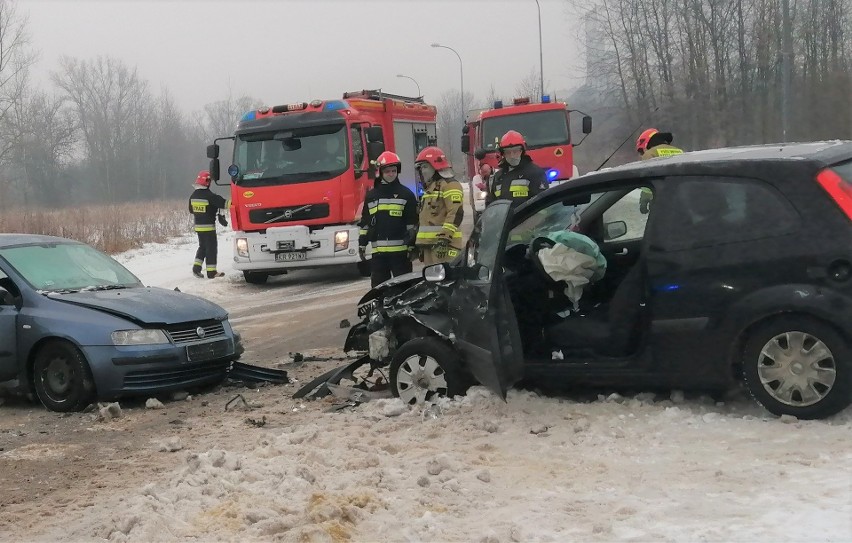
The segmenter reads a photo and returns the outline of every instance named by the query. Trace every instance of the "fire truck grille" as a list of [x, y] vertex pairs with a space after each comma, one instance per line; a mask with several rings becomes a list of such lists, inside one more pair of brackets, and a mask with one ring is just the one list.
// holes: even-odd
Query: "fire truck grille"
[[330, 211], [327, 203], [271, 208], [256, 209], [249, 212], [249, 219], [252, 224], [267, 224], [283, 222], [300, 221], [324, 218], [329, 216]]

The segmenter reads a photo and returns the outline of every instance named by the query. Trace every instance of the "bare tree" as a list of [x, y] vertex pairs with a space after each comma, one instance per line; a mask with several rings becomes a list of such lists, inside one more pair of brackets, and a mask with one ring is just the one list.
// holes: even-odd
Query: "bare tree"
[[15, 107], [23, 98], [26, 89], [29, 69], [36, 60], [36, 55], [30, 48], [30, 40], [26, 29], [27, 25], [26, 18], [18, 14], [16, 4], [9, 0], [0, 0], [0, 161], [6, 160], [16, 144], [16, 138], [21, 134], [15, 134], [13, 128], [8, 126]]
[[222, 100], [207, 104], [203, 107], [203, 113], [200, 118], [198, 128], [204, 141], [211, 141], [216, 137], [232, 135], [239, 120], [246, 112], [257, 109], [263, 105], [259, 100], [245, 95], [236, 98], [229, 92], [228, 96]]
[[[464, 121], [461, 110], [461, 94], [456, 89], [442, 93], [438, 103], [437, 134], [439, 147], [444, 151], [454, 166], [455, 173], [461, 178], [464, 174], [465, 155], [461, 153], [460, 142]], [[475, 96], [470, 93], [465, 93], [465, 104], [476, 104]]]
[[60, 63], [60, 70], [52, 74], [52, 80], [63, 92], [75, 111], [85, 144], [87, 159], [91, 166], [96, 188], [105, 200], [111, 202], [140, 197], [139, 188], [142, 176], [139, 166], [144, 158], [138, 155], [144, 147], [145, 131], [150, 129], [151, 99], [146, 82], [139, 77], [135, 68], [131, 69], [118, 59], [107, 57], [99, 57], [92, 61], [82, 61], [64, 56]]
[[535, 68], [531, 68], [528, 74], [515, 85], [515, 93], [517, 97], [528, 97], [535, 102], [535, 97], [537, 97], [539, 93], [540, 81], [540, 74]]

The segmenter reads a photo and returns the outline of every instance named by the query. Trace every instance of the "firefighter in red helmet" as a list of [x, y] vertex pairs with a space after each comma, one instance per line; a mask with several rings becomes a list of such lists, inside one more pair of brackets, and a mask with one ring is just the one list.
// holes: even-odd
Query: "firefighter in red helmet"
[[437, 147], [426, 147], [415, 158], [415, 167], [423, 186], [424, 192], [421, 197], [419, 217], [419, 225], [416, 244], [421, 251], [421, 259], [427, 265], [450, 261], [460, 255], [463, 247], [462, 233], [460, 228], [464, 213], [463, 204], [463, 191], [461, 185], [455, 178], [451, 164], [442, 150]]
[[528, 200], [548, 188], [545, 171], [534, 163], [531, 158], [526, 152], [526, 144], [522, 135], [518, 131], [510, 130], [503, 135], [498, 146], [502, 157], [498, 165], [499, 169], [493, 176], [486, 201], [487, 205], [498, 199], [506, 199], [512, 201], [512, 208]]
[[372, 244], [372, 253], [370, 261], [371, 285], [374, 287], [389, 279], [412, 271], [412, 265], [409, 253], [414, 245], [417, 221], [417, 202], [413, 192], [399, 181], [399, 173], [401, 169], [401, 160], [397, 154], [385, 150], [375, 161], [378, 176], [372, 189], [367, 192], [361, 214], [359, 238], [359, 251], [362, 259], [366, 258], [366, 248], [368, 243]]
[[195, 189], [192, 193], [189, 200], [189, 211], [194, 217], [194, 230], [197, 234], [199, 247], [198, 247], [192, 269], [193, 275], [199, 278], [203, 278], [202, 269], [206, 259], [206, 277], [211, 278], [221, 277], [225, 274], [217, 271], [217, 258], [218, 248], [215, 221], [218, 216], [218, 222], [223, 226], [229, 225], [222, 212], [228, 207], [227, 201], [221, 196], [210, 191], [211, 177], [208, 171], [202, 170], [198, 174], [193, 186]]
[[[649, 128], [642, 132], [637, 139], [636, 148], [643, 161], [651, 158], [672, 156], [682, 154], [682, 150], [671, 145], [673, 138], [672, 133], [666, 132], [660, 132], [655, 128]], [[646, 187], [642, 189], [640, 196], [640, 212], [644, 214], [648, 213], [650, 209], [650, 205], [653, 198], [653, 193], [651, 189]]]

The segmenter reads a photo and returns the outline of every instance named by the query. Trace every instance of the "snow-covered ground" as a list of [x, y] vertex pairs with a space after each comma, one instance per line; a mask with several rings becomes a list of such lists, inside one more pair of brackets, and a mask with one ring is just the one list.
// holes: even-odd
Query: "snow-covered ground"
[[[706, 397], [686, 397], [677, 391], [664, 398], [648, 393], [626, 398], [604, 392], [596, 399], [542, 397], [531, 391], [511, 391], [505, 403], [478, 386], [467, 397], [412, 410], [397, 400], [378, 400], [331, 412], [329, 401], [301, 402], [291, 400], [297, 384], [243, 392], [248, 400], [259, 402], [250, 417], [267, 421], [260, 429], [244, 422], [246, 414], [196, 411], [200, 400], [167, 404], [166, 409], [179, 409], [191, 430], [179, 432], [180, 450], [153, 442], [142, 454], [172, 455], [175, 469], [138, 484], [129, 481], [121, 493], [75, 512], [57, 529], [42, 535], [49, 540], [170, 541], [474, 541], [478, 542], [543, 541], [852, 541], [852, 409], [822, 422], [772, 417], [742, 393], [717, 403]], [[147, 283], [204, 295], [221, 303], [242, 282], [227, 265], [230, 258], [227, 234], [220, 238], [221, 269], [232, 276], [211, 281], [194, 280], [188, 271], [194, 249], [191, 237], [172, 244], [149, 246], [117, 258]], [[328, 368], [304, 374], [295, 365], [290, 374], [302, 381]], [[145, 409], [128, 410], [127, 417], [145, 417]]]

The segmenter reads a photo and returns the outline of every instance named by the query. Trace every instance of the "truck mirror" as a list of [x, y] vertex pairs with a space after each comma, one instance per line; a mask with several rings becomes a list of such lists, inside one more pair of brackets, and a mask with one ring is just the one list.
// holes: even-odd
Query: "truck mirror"
[[475, 151], [474, 156], [477, 160], [480, 160], [484, 159], [487, 153], [485, 149], [480, 148]]
[[465, 124], [462, 129], [462, 133], [464, 134], [468, 134], [470, 130], [470, 126], [466, 124]]
[[470, 136], [466, 133], [461, 136], [461, 151], [466, 154], [470, 154]]
[[210, 165], [209, 170], [212, 181], [218, 181], [220, 176], [220, 166], [218, 158], [212, 158], [210, 161]]
[[367, 138], [368, 142], [383, 142], [383, 132], [381, 126], [370, 126], [365, 131]]
[[371, 162], [377, 159], [381, 153], [385, 151], [385, 147], [383, 141], [371, 141], [367, 143], [367, 147], [368, 157]]
[[582, 131], [584, 134], [588, 134], [592, 132], [592, 118], [589, 116], [584, 116], [582, 119]]
[[207, 158], [211, 159], [215, 159], [219, 157], [219, 153], [220, 149], [218, 144], [212, 144], [207, 146], [206, 151]]

